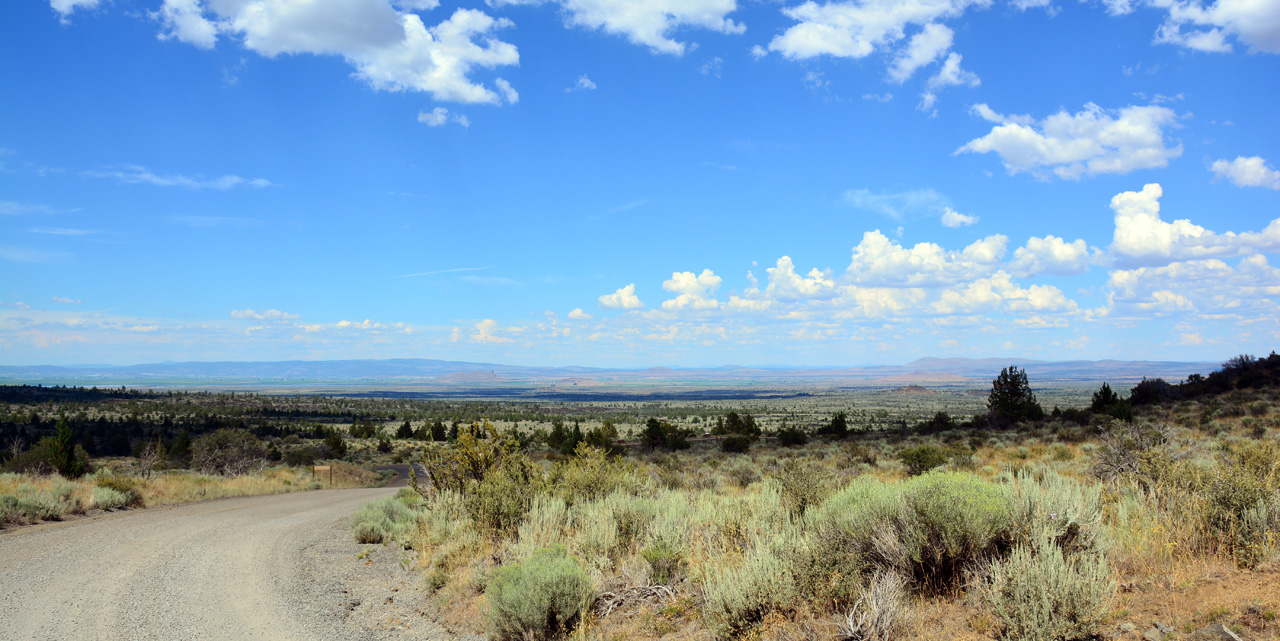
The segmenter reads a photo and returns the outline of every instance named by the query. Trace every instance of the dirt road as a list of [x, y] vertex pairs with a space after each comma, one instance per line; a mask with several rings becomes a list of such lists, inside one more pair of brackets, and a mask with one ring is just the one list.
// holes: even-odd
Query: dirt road
[[393, 488], [318, 491], [206, 502], [175, 507], [140, 510], [0, 532], [0, 640], [245, 640], [316, 641], [358, 639], [456, 638], [434, 624], [414, 572], [403, 563], [407, 554], [394, 547], [377, 547], [370, 559], [355, 558], [363, 548], [350, 537], [348, 519], [366, 500], [394, 493]]

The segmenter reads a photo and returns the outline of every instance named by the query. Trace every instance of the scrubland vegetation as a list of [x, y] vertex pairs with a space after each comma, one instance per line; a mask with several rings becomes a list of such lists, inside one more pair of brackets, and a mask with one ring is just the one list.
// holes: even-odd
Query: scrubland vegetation
[[460, 429], [456, 440], [425, 450], [426, 475], [415, 488], [368, 510], [382, 513], [353, 521], [356, 534], [411, 547], [447, 624], [500, 639], [600, 638], [1087, 639], [1140, 635], [1157, 620], [1181, 635], [1215, 622], [1233, 626], [1247, 638], [1276, 638], [1280, 587], [1276, 560], [1280, 542], [1280, 356], [1234, 359], [1208, 377], [1193, 376], [1180, 385], [1146, 380], [1124, 395], [1103, 385], [1081, 406], [1043, 410], [1023, 373], [1011, 367], [992, 383], [985, 412], [961, 421], [941, 412], [906, 429], [868, 430], [838, 411], [818, 426], [778, 422], [769, 430], [737, 413], [704, 419], [720, 437], [704, 439], [679, 423], [651, 417], [632, 444], [618, 444], [605, 426], [531, 434], [482, 422]]

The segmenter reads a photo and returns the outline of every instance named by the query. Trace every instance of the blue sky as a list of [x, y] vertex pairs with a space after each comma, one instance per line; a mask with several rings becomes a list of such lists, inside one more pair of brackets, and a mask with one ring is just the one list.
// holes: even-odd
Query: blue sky
[[1209, 360], [1275, 349], [1280, 330], [1280, 2], [1144, 0], [887, 1], [613, 0], [17, 0], [0, 9], [0, 363], [26, 364], [419, 357], [525, 364], [600, 366], [901, 363], [922, 356]]

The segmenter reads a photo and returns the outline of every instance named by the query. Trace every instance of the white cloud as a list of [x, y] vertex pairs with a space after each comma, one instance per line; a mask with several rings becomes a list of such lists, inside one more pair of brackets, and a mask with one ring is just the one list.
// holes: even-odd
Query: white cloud
[[891, 65], [888, 72], [891, 81], [901, 84], [910, 78], [916, 70], [933, 62], [940, 56], [948, 51], [952, 44], [954, 32], [947, 27], [933, 22], [924, 26], [921, 31], [912, 36], [907, 46], [902, 49]]
[[437, 100], [467, 103], [515, 103], [519, 96], [506, 80], [495, 79], [496, 92], [468, 79], [473, 67], [491, 68], [519, 64], [517, 47], [496, 38], [495, 32], [514, 24], [473, 9], [458, 9], [447, 19], [429, 28], [414, 11], [435, 6], [435, 2], [420, 0], [393, 4], [388, 0], [211, 0], [206, 4], [198, 0], [166, 0], [155, 16], [165, 24], [160, 38], [174, 38], [206, 49], [214, 46], [219, 33], [239, 38], [245, 47], [269, 58], [282, 54], [341, 55], [355, 70], [355, 74], [375, 89], [391, 91], [420, 91], [429, 93]]
[[275, 320], [295, 320], [301, 317], [298, 315], [289, 313], [274, 309], [270, 309], [259, 312], [252, 309], [244, 309], [242, 310], [232, 310], [230, 314], [233, 319]]
[[1028, 288], [1023, 288], [1014, 283], [1009, 275], [1002, 270], [988, 277], [977, 279], [958, 288], [945, 290], [933, 306], [935, 312], [942, 314], [989, 311], [1003, 307], [1012, 312], [1072, 312], [1077, 310], [1077, 304], [1069, 299], [1056, 287], [1045, 285], [1033, 285]]
[[574, 320], [589, 320], [593, 318], [593, 315], [585, 312], [580, 308], [575, 308], [567, 314], [567, 318]]
[[799, 22], [771, 40], [768, 49], [793, 59], [805, 59], [823, 55], [851, 58], [864, 58], [877, 50], [886, 48], [903, 39], [907, 25], [928, 25], [942, 18], [959, 16], [970, 6], [988, 6], [990, 0], [919, 0], [908, 2], [889, 0], [856, 0], [827, 2], [822, 5], [810, 0], [797, 6], [783, 9], [784, 15]]
[[234, 175], [225, 175], [215, 178], [205, 178], [201, 176], [189, 176], [178, 174], [161, 175], [156, 174], [141, 166], [129, 165], [119, 169], [105, 170], [92, 170], [83, 172], [86, 176], [114, 179], [127, 184], [149, 184], [159, 186], [177, 186], [192, 189], [209, 189], [226, 190], [238, 187], [250, 187], [261, 188], [273, 186], [272, 182], [261, 178], [249, 179]]
[[66, 304], [80, 304], [84, 301], [80, 299], [74, 299], [63, 297], [54, 296], [50, 299], [54, 302]]
[[699, 72], [703, 75], [713, 76], [717, 78], [721, 77], [721, 73], [723, 66], [723, 59], [717, 56], [704, 62], [704, 64], [699, 68]]
[[1048, 235], [1043, 238], [1033, 237], [1029, 238], [1026, 245], [1015, 250], [1009, 269], [1014, 275], [1025, 278], [1044, 273], [1058, 275], [1072, 275], [1087, 272], [1092, 262], [1088, 246], [1082, 238], [1069, 243], [1061, 238], [1052, 235]]
[[847, 276], [851, 281], [862, 285], [923, 287], [948, 285], [976, 279], [993, 272], [1005, 252], [1008, 238], [1002, 235], [993, 235], [973, 243], [961, 251], [948, 251], [933, 243], [920, 243], [908, 249], [892, 241], [877, 230], [865, 233], [861, 242], [854, 248]]
[[1158, 267], [1142, 267], [1130, 270], [1116, 270], [1111, 273], [1107, 285], [1111, 292], [1111, 304], [1121, 312], [1136, 313], [1150, 312], [1167, 313], [1198, 310], [1206, 313], [1262, 316], [1274, 319], [1280, 308], [1274, 299], [1280, 295], [1280, 269], [1271, 266], [1261, 254], [1244, 257], [1235, 268], [1218, 259], [1182, 261]]
[[800, 276], [796, 271], [790, 256], [783, 256], [777, 260], [776, 267], [767, 268], [768, 284], [764, 292], [765, 296], [771, 299], [786, 301], [809, 299], [819, 300], [832, 298], [837, 294], [836, 285], [830, 270], [811, 269], [807, 276]]
[[574, 85], [565, 89], [565, 92], [571, 92], [577, 90], [588, 90], [588, 91], [597, 89], [597, 85], [592, 81], [589, 78], [585, 73], [576, 80]]
[[200, 0], [165, 0], [158, 12], [149, 12], [152, 18], [161, 21], [165, 30], [156, 36], [162, 40], [176, 39], [204, 49], [212, 49], [217, 43], [218, 26], [204, 17]]
[[709, 269], [704, 269], [699, 275], [691, 272], [673, 272], [671, 279], [663, 282], [662, 287], [665, 291], [677, 294], [676, 298], [664, 301], [662, 307], [667, 310], [684, 309], [705, 310], [719, 307], [719, 303], [713, 296], [715, 291], [722, 282], [722, 278], [716, 275]]
[[1225, 178], [1237, 186], [1248, 187], [1261, 187], [1280, 190], [1280, 172], [1269, 166], [1261, 156], [1246, 157], [1240, 156], [1231, 162], [1223, 159], [1214, 161], [1209, 168], [1214, 172], [1216, 178]]
[[[558, 0], [558, 4], [564, 9], [566, 25], [602, 30], [608, 33], [627, 37], [632, 43], [649, 47], [653, 52], [682, 55], [689, 46], [685, 43], [674, 40], [669, 36], [679, 28], [698, 27], [726, 34], [741, 34], [746, 27], [725, 17], [736, 10], [736, 0]], [[547, 0], [486, 0], [492, 6], [531, 4], [542, 4]]]
[[941, 223], [945, 226], [951, 228], [955, 228], [972, 225], [981, 220], [976, 216], [962, 214], [946, 206], [941, 217]]
[[505, 343], [512, 342], [511, 338], [499, 336], [495, 333], [498, 328], [498, 321], [491, 319], [484, 319], [474, 326], [475, 331], [469, 337], [472, 342], [481, 343]]
[[985, 136], [973, 140], [958, 149], [956, 153], [997, 153], [1010, 174], [1029, 172], [1041, 178], [1047, 178], [1046, 169], [1063, 179], [1079, 179], [1082, 175], [1125, 174], [1138, 169], [1163, 167], [1182, 153], [1182, 145], [1166, 147], [1163, 128], [1177, 126], [1177, 117], [1172, 110], [1161, 106], [1127, 107], [1112, 113], [1089, 102], [1082, 111], [1075, 114], [1060, 111], [1037, 123], [1028, 116], [1004, 117], [983, 104], [974, 105], [973, 113], [999, 123]]
[[952, 52], [947, 57], [938, 73], [929, 79], [927, 85], [932, 91], [948, 86], [967, 86], [974, 87], [979, 86], [981, 82], [977, 75], [961, 68], [960, 65], [963, 58], [960, 54]]
[[451, 122], [459, 125], [468, 128], [470, 123], [466, 116], [454, 113], [452, 115], [446, 107], [437, 107], [429, 112], [423, 111], [418, 114], [417, 121], [431, 127], [439, 127]]
[[644, 305], [635, 293], [635, 285], [633, 283], [621, 288], [611, 294], [603, 295], [598, 298], [599, 304], [602, 308], [611, 309], [638, 309]]
[[50, 0], [51, 8], [59, 14], [61, 20], [65, 22], [68, 16], [79, 8], [92, 9], [97, 7], [100, 0]]
[[[1207, 52], [1228, 52], [1233, 49], [1227, 38], [1232, 37], [1247, 46], [1250, 52], [1280, 53], [1280, 4], [1263, 0], [1219, 0], [1207, 5], [1198, 0], [1149, 0], [1149, 5], [1168, 11], [1165, 21], [1157, 31], [1154, 42], [1172, 44]], [[1111, 0], [1121, 9], [1129, 9], [1131, 3], [1127, 0]]]
[[26, 304], [27, 303], [21, 301], [11, 302], [0, 301], [0, 307], [11, 307], [24, 310], [31, 309], [30, 305]]
[[931, 188], [892, 193], [873, 193], [867, 189], [848, 189], [843, 195], [844, 203], [857, 208], [871, 210], [896, 219], [901, 219], [909, 215], [930, 215], [944, 209], [947, 204], [947, 199]]
[[1110, 250], [1121, 262], [1129, 264], [1157, 265], [1179, 260], [1243, 255], [1261, 251], [1280, 251], [1280, 218], [1274, 219], [1262, 232], [1226, 233], [1218, 234], [1186, 219], [1164, 222], [1160, 216], [1160, 199], [1163, 193], [1160, 184], [1148, 184], [1139, 192], [1124, 192], [1112, 198], [1111, 207], [1115, 213], [1115, 229]]
[[519, 94], [508, 81], [500, 77], [495, 79], [494, 83], [502, 97], [508, 104], [516, 104], [519, 100]]

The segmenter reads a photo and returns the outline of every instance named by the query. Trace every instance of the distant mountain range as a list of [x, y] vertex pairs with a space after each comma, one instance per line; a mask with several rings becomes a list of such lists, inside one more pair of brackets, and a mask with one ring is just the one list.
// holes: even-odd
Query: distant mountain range
[[0, 384], [38, 384], [160, 386], [242, 385], [288, 386], [317, 384], [474, 387], [497, 386], [563, 387], [613, 385], [709, 384], [714, 385], [819, 385], [823, 386], [922, 383], [938, 385], [988, 384], [1005, 367], [1016, 364], [1034, 380], [1123, 382], [1158, 377], [1178, 381], [1193, 373], [1207, 374], [1221, 365], [1214, 362], [1133, 361], [1046, 361], [1023, 359], [922, 358], [900, 366], [807, 367], [764, 366], [746, 367], [731, 365], [709, 368], [678, 368], [618, 369], [579, 367], [532, 367], [424, 359], [246, 362], [194, 362], [115, 366], [0, 366]]

